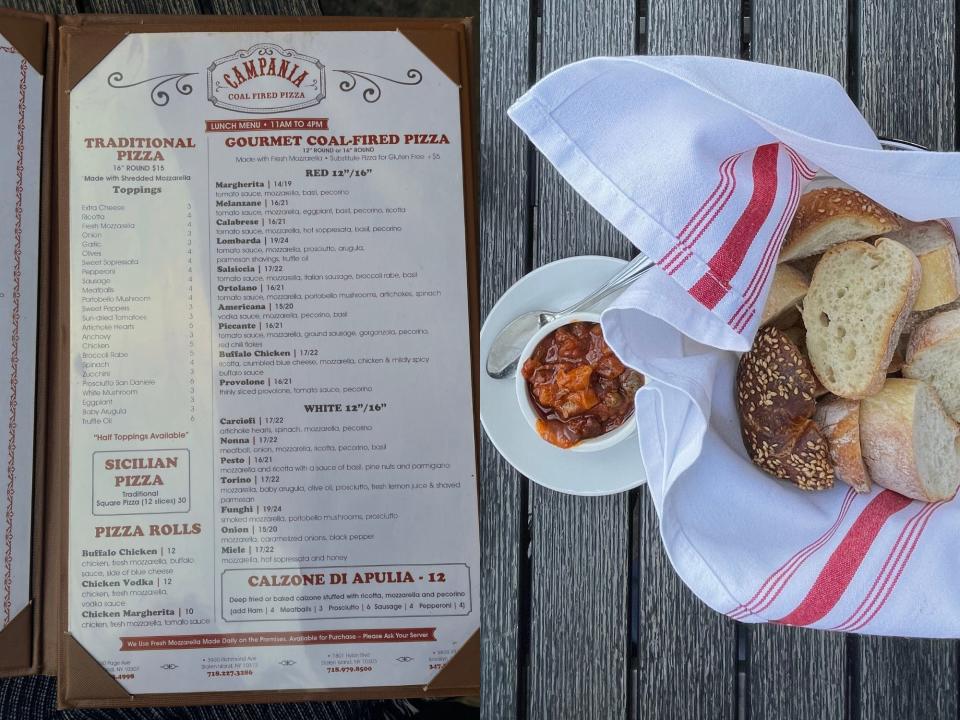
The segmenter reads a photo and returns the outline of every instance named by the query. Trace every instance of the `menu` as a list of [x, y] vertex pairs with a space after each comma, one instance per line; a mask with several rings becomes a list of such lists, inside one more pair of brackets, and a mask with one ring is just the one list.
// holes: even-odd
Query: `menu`
[[479, 537], [477, 479], [477, 277], [469, 20], [318, 18], [50, 16], [0, 9], [0, 279], [0, 530], [0, 675], [56, 674], [61, 709], [475, 694], [479, 688]]
[[71, 90], [69, 98], [69, 535], [67, 555], [67, 632], [130, 694], [426, 685], [479, 628], [479, 562], [475, 441], [466, 258], [461, 88], [400, 31], [130, 33]]
[[9, 42], [0, 34], [0, 135], [5, 139], [0, 145], [0, 323], [0, 422], [2, 426], [0, 462], [0, 522], [3, 542], [0, 572], [0, 628], [5, 627], [28, 605], [31, 597], [31, 519], [33, 503], [33, 439], [37, 351], [37, 322], [41, 132], [43, 78]]

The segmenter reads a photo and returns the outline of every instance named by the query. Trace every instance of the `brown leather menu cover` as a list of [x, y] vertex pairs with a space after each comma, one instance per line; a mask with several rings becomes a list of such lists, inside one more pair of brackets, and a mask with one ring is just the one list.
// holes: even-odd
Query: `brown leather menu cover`
[[85, 15], [59, 18], [57, 90], [57, 199], [60, 210], [53, 258], [55, 289], [53, 295], [51, 354], [50, 430], [59, 441], [49, 446], [47, 454], [52, 502], [57, 505], [57, 537], [47, 541], [56, 545], [47, 552], [57, 556], [48, 566], [56, 568], [57, 579], [45, 585], [45, 593], [58, 593], [58, 638], [46, 646], [47, 655], [58, 645], [59, 705], [65, 708], [98, 708], [294, 701], [471, 695], [479, 692], [480, 647], [478, 630], [427, 686], [366, 687], [327, 689], [130, 695], [67, 631], [66, 570], [57, 560], [67, 556], [68, 493], [69, 371], [69, 225], [65, 209], [69, 207], [68, 140], [70, 90], [129, 33], [191, 32], [375, 30], [399, 30], [460, 87], [461, 132], [463, 153], [467, 271], [475, 433], [479, 433], [478, 346], [479, 334], [474, 136], [471, 125], [471, 106], [475, 96], [471, 71], [470, 21], [335, 18], [107, 16]]
[[50, 235], [54, 209], [51, 199], [53, 160], [53, 86], [52, 77], [55, 66], [55, 21], [53, 17], [0, 9], [0, 33], [36, 71], [45, 76], [41, 169], [38, 303], [37, 308], [37, 353], [34, 443], [34, 498], [33, 545], [30, 559], [32, 598], [30, 605], [13, 618], [0, 633], [0, 676], [32, 674], [49, 669], [43, 663], [44, 611], [56, 613], [56, 603], [47, 604], [45, 573], [49, 568], [44, 564], [45, 534], [49, 529], [44, 511], [46, 495], [45, 480], [45, 460], [47, 389], [47, 359], [50, 286], [49, 281]]
[[57, 673], [60, 707], [93, 708], [326, 700], [470, 695], [479, 693], [479, 631], [470, 638], [428, 685], [326, 689], [318, 688], [264, 692], [219, 692], [131, 695], [67, 632], [66, 577], [69, 469], [68, 452], [69, 414], [69, 224], [68, 139], [70, 90], [128, 34], [153, 32], [395, 30], [402, 33], [459, 86], [464, 179], [467, 272], [475, 434], [479, 437], [478, 342], [479, 333], [475, 148], [472, 106], [476, 98], [470, 20], [244, 17], [209, 16], [193, 17], [80, 15], [56, 18], [0, 10], [0, 31], [45, 77], [44, 131], [37, 398], [33, 582], [35, 602], [0, 633], [0, 675]]

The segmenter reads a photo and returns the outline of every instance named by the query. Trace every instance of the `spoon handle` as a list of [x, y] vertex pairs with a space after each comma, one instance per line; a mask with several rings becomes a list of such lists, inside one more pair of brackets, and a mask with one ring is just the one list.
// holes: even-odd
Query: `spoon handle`
[[605, 283], [590, 294], [572, 305], [556, 313], [556, 315], [566, 315], [590, 307], [609, 295], [627, 286], [653, 266], [654, 262], [641, 252]]

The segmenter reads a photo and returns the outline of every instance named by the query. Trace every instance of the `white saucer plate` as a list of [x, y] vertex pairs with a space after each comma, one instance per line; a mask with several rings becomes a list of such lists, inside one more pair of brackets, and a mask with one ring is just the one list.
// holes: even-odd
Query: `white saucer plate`
[[[572, 304], [604, 283], [624, 264], [623, 260], [597, 256], [581, 256], [558, 261], [543, 266], [525, 276], [509, 289], [491, 310], [480, 332], [480, 412], [482, 425], [491, 442], [509, 463], [530, 480], [555, 491], [577, 495], [606, 495], [625, 491], [645, 483], [645, 477], [635, 433], [609, 449], [590, 453], [576, 453], [557, 448], [544, 441], [526, 421], [519, 407], [513, 376], [498, 380], [489, 377], [483, 369], [491, 343], [503, 327], [521, 313], [538, 310], [558, 310]], [[607, 305], [602, 303], [590, 310], [602, 311]]]

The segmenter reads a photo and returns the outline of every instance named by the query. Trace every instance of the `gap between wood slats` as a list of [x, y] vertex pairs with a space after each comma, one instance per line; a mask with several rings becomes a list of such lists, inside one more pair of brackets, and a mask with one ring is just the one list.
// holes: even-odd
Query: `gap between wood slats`
[[[530, 479], [521, 477], [520, 510], [522, 520], [520, 524], [518, 578], [519, 605], [518, 610], [519, 626], [517, 636], [517, 683], [516, 712], [517, 720], [527, 720], [529, 704], [531, 627], [532, 576], [531, 539]], [[533, 249], [533, 239], [537, 230], [538, 207], [537, 202], [538, 184], [536, 150], [531, 142], [527, 139], [525, 165], [527, 218], [524, 241], [523, 275], [532, 271], [534, 266]], [[541, 0], [531, 0], [529, 7], [529, 30], [527, 64], [528, 88], [535, 84], [540, 50]]]
[[[735, 666], [736, 670], [734, 684], [734, 715], [737, 720], [747, 720], [750, 716], [749, 700], [750, 696], [750, 626], [736, 621], [734, 630], [735, 644]], [[752, 0], [742, 0], [741, 5], [740, 40], [740, 58], [746, 60], [753, 60], [752, 45], [753, 15]]]
[[[955, 25], [955, 52], [960, 50], [960, 0], [956, 0], [954, 9]], [[954, 83], [955, 93], [960, 99], [960, 58], [955, 58], [954, 63]], [[960, 111], [955, 111], [954, 146], [954, 150], [960, 150]], [[958, 702], [958, 717], [960, 717], [960, 702]], [[958, 695], [960, 695], [960, 684], [958, 684]], [[958, 657], [960, 657], [960, 649], [958, 649]]]
[[[639, 513], [641, 512], [639, 498], [646, 489], [642, 487], [631, 491], [628, 503], [628, 527], [629, 557], [628, 562], [626, 643], [627, 651], [627, 691], [626, 714], [627, 720], [638, 718], [639, 710], [639, 657], [640, 609], [638, 585], [641, 572], [640, 561], [640, 530]], [[634, 53], [638, 55], [647, 55], [646, 31], [647, 27], [647, 0], [636, 0], [636, 18], [634, 44]]]

